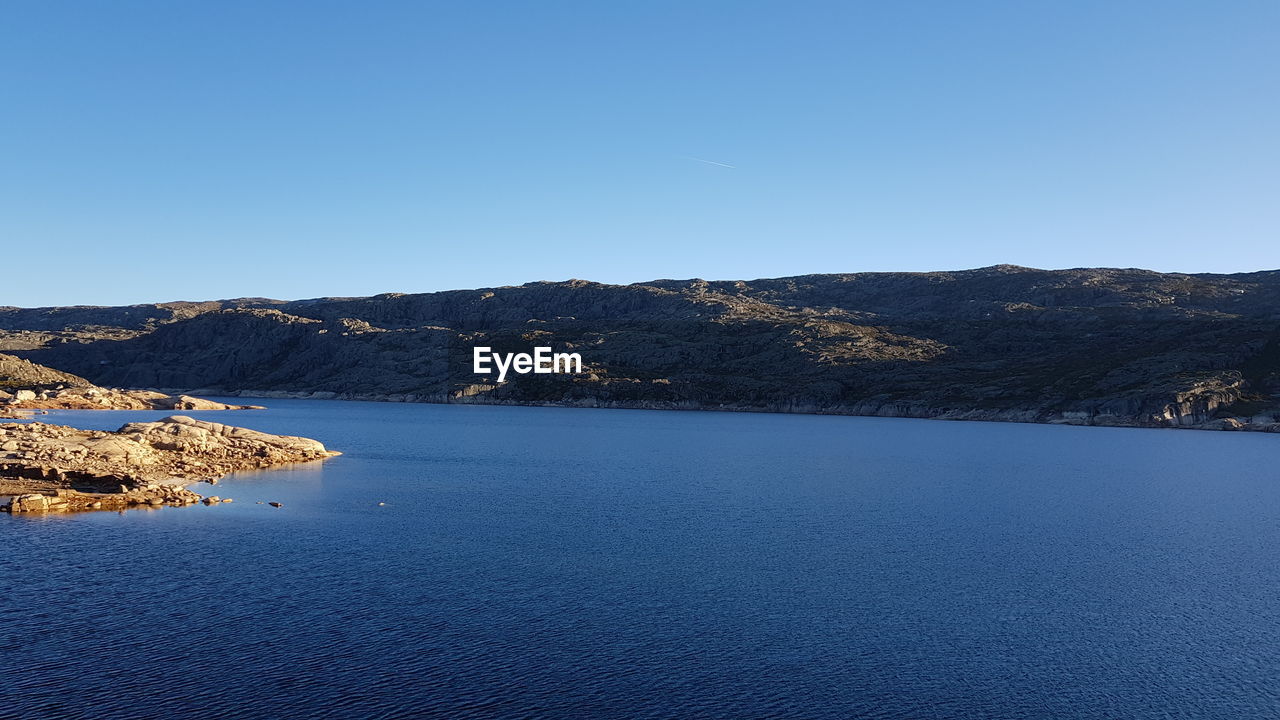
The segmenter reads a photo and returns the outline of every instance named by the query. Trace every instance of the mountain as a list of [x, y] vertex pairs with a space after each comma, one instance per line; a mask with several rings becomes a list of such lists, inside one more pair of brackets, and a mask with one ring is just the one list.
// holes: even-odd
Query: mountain
[[[1280, 415], [1280, 271], [1228, 275], [1160, 273], [1134, 269], [1037, 270], [1012, 265], [953, 272], [828, 274], [745, 281], [664, 280], [621, 286], [577, 280], [447, 292], [286, 301], [259, 298], [114, 307], [0, 308], [0, 350], [111, 386], [195, 390], [206, 393], [292, 394], [417, 401], [785, 411], [1151, 426], [1271, 427]], [[506, 383], [472, 372], [472, 348], [479, 345], [503, 352], [527, 352], [537, 345], [582, 355], [585, 373], [577, 375], [508, 375]]]

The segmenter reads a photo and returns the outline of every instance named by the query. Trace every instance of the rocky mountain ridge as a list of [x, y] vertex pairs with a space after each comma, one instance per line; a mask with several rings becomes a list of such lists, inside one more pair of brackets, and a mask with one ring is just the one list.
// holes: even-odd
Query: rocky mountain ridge
[[[1225, 275], [1186, 275], [1127, 269], [1036, 270], [1012, 265], [955, 272], [815, 275], [746, 281], [662, 280], [627, 286], [577, 280], [431, 293], [284, 301], [257, 298], [108, 308], [0, 308], [0, 350], [110, 386], [199, 390], [205, 394], [280, 395], [442, 402], [783, 411], [1117, 425], [1273, 429], [1280, 420], [1280, 271]], [[471, 371], [471, 349], [480, 344], [505, 352], [526, 352], [536, 344], [581, 354], [586, 368], [581, 375], [515, 375], [503, 383]]]

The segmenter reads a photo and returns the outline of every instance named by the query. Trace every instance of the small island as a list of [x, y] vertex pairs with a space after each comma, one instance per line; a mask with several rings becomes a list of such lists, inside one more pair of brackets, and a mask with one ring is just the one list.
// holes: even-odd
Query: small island
[[341, 454], [312, 439], [271, 434], [175, 415], [156, 422], [127, 423], [114, 432], [92, 431], [36, 422], [0, 424], [0, 495], [15, 496], [3, 509], [13, 513], [107, 509], [116, 510], [139, 506], [191, 505], [205, 498], [183, 486], [200, 481], [213, 481], [231, 472], [319, 460]]
[[[214, 482], [230, 472], [318, 460], [338, 454], [312, 439], [270, 434], [177, 415], [155, 422], [128, 423], [114, 432], [92, 431], [38, 422], [14, 422], [0, 425], [0, 495], [13, 497], [0, 508], [11, 513], [92, 510], [116, 510], [139, 506], [186, 505], [213, 501], [184, 487], [198, 481]], [[0, 353], [0, 418], [23, 419], [55, 409], [92, 410], [234, 410], [263, 409], [252, 405], [231, 405], [186, 395], [174, 395], [144, 390], [120, 390], [99, 387], [81, 377]]]

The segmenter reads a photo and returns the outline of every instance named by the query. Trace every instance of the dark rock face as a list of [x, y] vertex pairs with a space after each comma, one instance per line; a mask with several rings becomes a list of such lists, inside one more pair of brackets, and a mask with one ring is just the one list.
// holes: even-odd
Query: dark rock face
[[[819, 275], [748, 281], [661, 281], [625, 286], [572, 281], [466, 291], [283, 302], [257, 299], [112, 308], [0, 309], [0, 349], [112, 386], [310, 394], [431, 402], [556, 403], [596, 406], [765, 410], [1186, 427], [1237, 417], [1253, 427], [1275, 423], [1280, 399], [1280, 271], [1232, 275], [1188, 275], [1109, 269], [1054, 271], [998, 266], [962, 272]], [[471, 348], [480, 344], [501, 352], [526, 352], [538, 344], [582, 355], [585, 373], [578, 375], [509, 375], [505, 383], [471, 373]]]

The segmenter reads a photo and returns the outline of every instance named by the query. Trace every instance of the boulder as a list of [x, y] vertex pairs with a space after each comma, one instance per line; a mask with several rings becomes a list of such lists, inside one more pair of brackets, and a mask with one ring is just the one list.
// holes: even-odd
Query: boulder
[[50, 497], [40, 494], [25, 494], [14, 497], [8, 505], [3, 507], [12, 513], [27, 512], [43, 512], [51, 509]]

